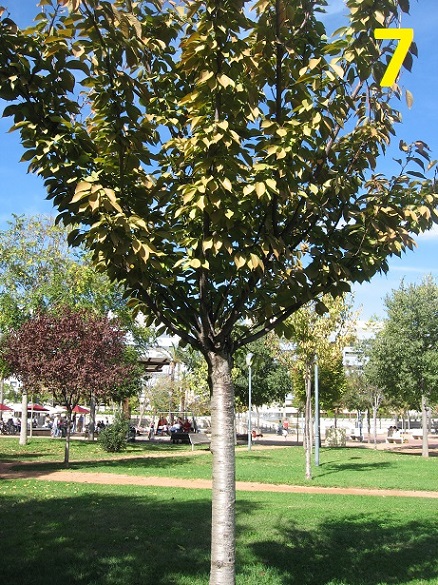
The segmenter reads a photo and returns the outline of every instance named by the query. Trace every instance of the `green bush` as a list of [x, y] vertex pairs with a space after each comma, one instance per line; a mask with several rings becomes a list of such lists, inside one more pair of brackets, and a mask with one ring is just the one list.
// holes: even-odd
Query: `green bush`
[[119, 452], [125, 449], [127, 444], [127, 436], [129, 428], [129, 422], [124, 419], [121, 413], [117, 413], [112, 424], [104, 428], [99, 434], [99, 440], [106, 452]]

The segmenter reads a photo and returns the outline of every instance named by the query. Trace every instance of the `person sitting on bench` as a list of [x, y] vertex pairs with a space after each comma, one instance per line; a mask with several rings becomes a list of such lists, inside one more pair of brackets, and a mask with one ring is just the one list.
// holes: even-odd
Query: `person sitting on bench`
[[183, 425], [183, 432], [190, 432], [192, 429], [192, 423], [186, 418]]

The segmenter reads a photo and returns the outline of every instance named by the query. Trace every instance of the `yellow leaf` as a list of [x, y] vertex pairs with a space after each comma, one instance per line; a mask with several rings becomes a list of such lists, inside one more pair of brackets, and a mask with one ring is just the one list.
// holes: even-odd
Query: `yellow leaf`
[[330, 64], [331, 67], [338, 76], [343, 79], [344, 75], [344, 70], [341, 66], [337, 65], [333, 60]]
[[225, 88], [230, 87], [228, 86], [235, 87], [235, 82], [229, 77], [225, 74], [222, 74], [217, 77], [219, 84]]
[[413, 105], [414, 100], [413, 95], [409, 90], [406, 90], [405, 95], [406, 103], [409, 109], [411, 109]]
[[256, 193], [259, 198], [263, 196], [266, 191], [266, 187], [264, 183], [260, 182], [255, 183], [255, 187]]
[[266, 183], [270, 189], [275, 191], [277, 188], [277, 184], [275, 180], [271, 178], [268, 178], [266, 181]]
[[234, 256], [234, 261], [238, 269], [242, 268], [245, 264], [246, 263], [246, 259], [240, 254], [238, 254]]
[[223, 187], [228, 191], [232, 192], [232, 186], [231, 182], [228, 178], [224, 178], [221, 182], [222, 182]]
[[73, 197], [71, 201], [73, 203], [77, 202], [87, 195], [90, 191], [91, 187], [90, 183], [86, 181], [80, 181], [76, 187], [74, 196]]
[[201, 262], [199, 259], [195, 258], [195, 259], [190, 260], [189, 264], [192, 268], [197, 269], [201, 267]]
[[245, 196], [250, 194], [251, 193], [255, 190], [255, 186], [252, 184], [246, 184], [243, 189], [243, 193]]

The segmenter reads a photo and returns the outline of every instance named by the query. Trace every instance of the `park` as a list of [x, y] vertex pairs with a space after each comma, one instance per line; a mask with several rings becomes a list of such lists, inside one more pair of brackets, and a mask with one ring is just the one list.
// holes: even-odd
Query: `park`
[[[100, 449], [96, 443], [77, 441], [68, 471], [60, 462], [63, 448], [60, 440], [34, 439], [21, 449], [14, 438], [0, 437], [0, 489], [2, 537], [2, 575], [5, 582], [16, 579], [37, 585], [65, 580], [78, 585], [132, 585], [149, 582], [159, 585], [202, 585], [208, 580], [211, 512], [211, 452], [201, 446], [193, 453], [188, 446], [172, 446], [168, 443], [136, 442], [122, 455], [111, 456]], [[303, 478], [304, 454], [301, 446], [254, 446], [250, 453], [244, 446], [236, 448], [237, 497], [236, 508], [237, 542], [236, 584], [244, 585], [435, 585], [438, 581], [436, 510], [438, 494], [436, 457], [425, 460], [413, 451], [400, 447], [378, 450], [355, 446], [339, 449], [322, 448], [320, 467], [316, 470], [310, 488]]]
[[[337, 21], [328, 19], [326, 0], [181, 0], [42, 0], [23, 17], [20, 7], [0, 8], [0, 96], [29, 172], [38, 177], [56, 214], [53, 225], [12, 213], [9, 229], [1, 230], [0, 332], [1, 404], [6, 377], [15, 375], [21, 410], [20, 441], [1, 436], [5, 577], [19, 570], [22, 583], [68, 580], [79, 583], [207, 583], [213, 585], [302, 583], [332, 585], [431, 584], [437, 578], [433, 508], [436, 456], [427, 438], [438, 386], [438, 329], [435, 324], [438, 289], [431, 275], [419, 287], [402, 285], [387, 302], [388, 318], [370, 346], [357, 346], [350, 400], [360, 422], [366, 401], [367, 419], [376, 422], [380, 408], [394, 415], [395, 433], [399, 433], [398, 417], [414, 412], [421, 416], [422, 438], [421, 456], [397, 443], [389, 450], [364, 445], [324, 448], [312, 470], [313, 413], [318, 434], [319, 397], [335, 420], [344, 409], [345, 389], [341, 347], [346, 345], [346, 298], [353, 286], [388, 272], [390, 260], [414, 249], [418, 237], [438, 224], [437, 162], [423, 136], [399, 128], [415, 101], [404, 81], [419, 57], [416, 32], [410, 25], [411, 0], [346, 0]], [[211, 417], [210, 444], [188, 446], [135, 442], [119, 457], [101, 452], [102, 441], [125, 440], [131, 406], [140, 406], [141, 353], [163, 335], [174, 336], [193, 365], [191, 387], [205, 391], [202, 407]], [[304, 446], [236, 448], [236, 414], [244, 410], [249, 399], [293, 393], [304, 413]], [[27, 437], [28, 399], [66, 408], [66, 438]], [[118, 404], [117, 420], [102, 431], [99, 441], [74, 439], [76, 406], [95, 406]], [[248, 488], [251, 482], [272, 486], [308, 482], [305, 493]], [[376, 494], [312, 492], [322, 489], [378, 489]], [[109, 483], [109, 474], [133, 477], [130, 484]], [[138, 485], [141, 474], [160, 478], [155, 485]], [[181, 477], [212, 483], [180, 487]], [[163, 394], [170, 413], [174, 387]], [[261, 344], [269, 345], [269, 359], [257, 354]], [[177, 382], [177, 360], [173, 360], [172, 384]], [[256, 387], [257, 378], [267, 381], [262, 393]], [[258, 370], [252, 394], [251, 369]]]

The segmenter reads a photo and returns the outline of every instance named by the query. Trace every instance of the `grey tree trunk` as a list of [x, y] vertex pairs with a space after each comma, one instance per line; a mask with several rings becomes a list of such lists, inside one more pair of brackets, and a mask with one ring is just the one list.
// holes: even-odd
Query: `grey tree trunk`
[[312, 415], [311, 392], [311, 371], [306, 368], [305, 377], [306, 398], [305, 413], [305, 425], [303, 441], [305, 452], [305, 478], [310, 480], [312, 477], [311, 461], [312, 453]]
[[[0, 404], [3, 405], [4, 397], [4, 378], [2, 377], [0, 377]], [[3, 412], [4, 411], [0, 410], [0, 420], [4, 419], [3, 418]]]
[[94, 441], [95, 431], [94, 433], [95, 427], [95, 421], [96, 401], [94, 395], [91, 395], [90, 400], [89, 426], [88, 429], [88, 440]]
[[210, 585], [235, 585], [235, 441], [234, 418], [234, 390], [231, 379], [231, 371], [230, 358], [226, 355], [209, 353], [212, 390], [212, 401], [211, 406], [212, 424], [211, 448], [213, 455], [212, 525]]
[[422, 428], [423, 432], [422, 437], [422, 456], [428, 458], [429, 456], [428, 432], [428, 427], [427, 404], [427, 400], [426, 395], [422, 394], [421, 400], [422, 414]]
[[71, 421], [72, 419], [71, 412], [69, 409], [68, 413], [67, 422], [66, 437], [64, 453], [64, 462], [68, 468], [69, 465], [70, 446], [71, 428]]
[[377, 421], [378, 407], [374, 405], [373, 408], [373, 424], [374, 428], [373, 435], [374, 449], [377, 449]]
[[27, 391], [23, 388], [22, 395], [22, 405], [21, 426], [19, 444], [22, 445], [27, 445], [27, 420], [28, 400], [28, 396]]

